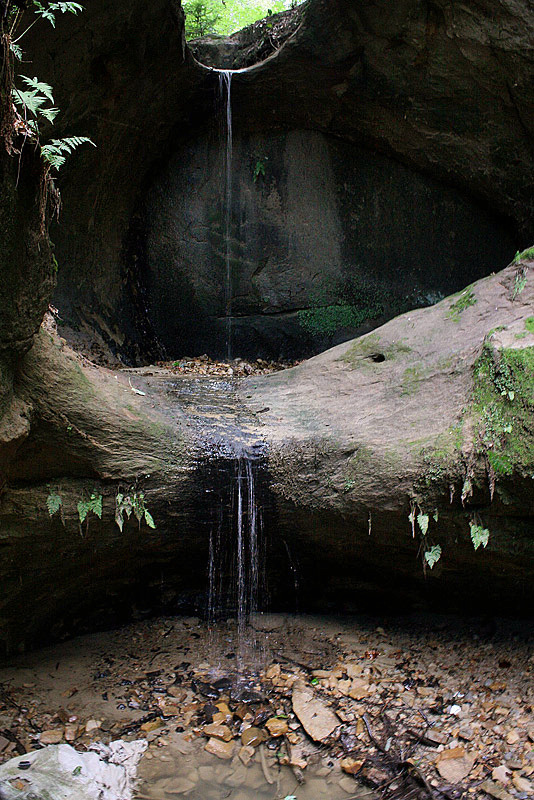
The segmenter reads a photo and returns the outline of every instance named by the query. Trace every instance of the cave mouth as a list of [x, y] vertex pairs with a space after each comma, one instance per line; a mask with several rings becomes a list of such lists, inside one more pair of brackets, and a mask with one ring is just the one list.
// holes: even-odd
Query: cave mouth
[[177, 149], [155, 177], [144, 198], [142, 283], [146, 288], [148, 314], [157, 337], [170, 359], [204, 355], [228, 360], [230, 334], [232, 358], [286, 361], [310, 357], [366, 332], [411, 309], [431, 305], [494, 271], [496, 264], [509, 263], [516, 249], [516, 239], [508, 223], [462, 192], [415, 171], [386, 156], [316, 130], [244, 130], [243, 115], [245, 82], [237, 74], [232, 82], [231, 190], [228, 186], [228, 135], [225, 126], [225, 94], [211, 129], [200, 133]]
[[[207, 32], [197, 37], [188, 36], [188, 48], [198, 64], [209, 69], [236, 71], [243, 71], [260, 64], [277, 53], [296, 32], [302, 23], [305, 8], [311, 0], [304, 1], [297, 3], [275, 3], [270, 5], [279, 6], [285, 5], [287, 8], [269, 14], [226, 35], [219, 33], [216, 24], [214, 32]], [[186, 16], [186, 33], [187, 31], [187, 14]]]

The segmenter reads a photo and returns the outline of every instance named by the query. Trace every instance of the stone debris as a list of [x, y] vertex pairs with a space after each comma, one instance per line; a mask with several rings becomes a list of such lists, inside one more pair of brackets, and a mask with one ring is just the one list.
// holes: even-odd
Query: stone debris
[[[167, 765], [159, 783], [160, 797], [186, 795], [208, 772], [198, 753], [225, 771], [225, 785], [253, 791], [284, 769], [294, 782], [326, 781], [335, 800], [365, 785], [370, 800], [378, 800], [385, 785], [393, 798], [408, 796], [414, 800], [431, 800], [426, 787], [455, 799], [463, 795], [478, 800], [529, 800], [533, 795], [533, 660], [521, 640], [470, 634], [445, 627], [437, 631], [363, 628], [302, 631], [303, 622], [272, 616], [267, 625], [257, 624], [266, 655], [263, 667], [243, 676], [235, 667], [235, 648], [228, 645], [232, 623], [223, 625], [214, 668], [207, 630], [197, 619], [167, 619], [132, 625], [91, 661], [91, 672], [74, 678], [70, 670], [51, 695], [43, 686], [54, 686], [55, 664], [17, 671], [0, 670], [0, 762], [34, 753], [42, 744], [69, 742], [82, 754], [99, 742], [146, 737], [149, 747], [141, 764]], [[185, 766], [171, 779], [168, 774], [178, 757]], [[230, 662], [226, 670], [220, 666], [221, 655]], [[17, 780], [27, 780], [23, 769]], [[507, 658], [513, 645], [514, 660]]]
[[164, 377], [169, 374], [182, 375], [191, 375], [229, 377], [242, 377], [262, 375], [287, 369], [297, 365], [300, 361], [280, 361], [268, 360], [259, 358], [251, 361], [238, 358], [231, 361], [215, 360], [204, 354], [197, 357], [185, 357], [172, 361], [158, 361], [155, 365], [139, 368], [122, 368], [121, 372], [147, 377], [155, 376]]
[[204, 749], [208, 752], [222, 759], [231, 759], [234, 753], [234, 745], [233, 741], [225, 741], [215, 738], [210, 738], [207, 743]]
[[464, 780], [469, 774], [474, 764], [475, 756], [467, 753], [462, 747], [457, 747], [442, 752], [436, 759], [436, 764], [439, 774], [449, 783], [456, 784]]
[[300, 683], [294, 687], [292, 701], [293, 710], [308, 735], [315, 741], [321, 742], [328, 738], [340, 724], [340, 720], [323, 701], [314, 696], [313, 690], [305, 688], [304, 684]]

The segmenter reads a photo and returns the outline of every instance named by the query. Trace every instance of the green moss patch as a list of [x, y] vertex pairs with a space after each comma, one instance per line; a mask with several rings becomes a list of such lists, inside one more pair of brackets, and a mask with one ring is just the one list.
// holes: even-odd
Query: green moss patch
[[534, 246], [528, 248], [521, 252], [518, 251], [515, 256], [513, 263], [516, 264], [522, 261], [534, 260]]
[[495, 351], [486, 343], [474, 369], [474, 398], [473, 410], [477, 419], [477, 438], [476, 445], [479, 452], [485, 454], [496, 475], [510, 474], [514, 468], [531, 473], [534, 466], [534, 347]]
[[532, 317], [528, 317], [525, 321], [524, 325], [526, 330], [530, 333], [534, 334], [534, 316]]
[[459, 321], [461, 313], [467, 308], [476, 304], [477, 300], [471, 287], [468, 287], [458, 295], [458, 299], [450, 305], [446, 317], [456, 322]]
[[325, 306], [318, 306], [298, 311], [298, 320], [303, 329], [312, 334], [331, 335], [346, 327], [357, 327], [367, 320], [377, 318], [383, 311], [370, 308], [358, 309], [348, 304], [334, 304]]
[[428, 370], [421, 366], [421, 365], [415, 365], [407, 368], [403, 374], [401, 384], [401, 395], [410, 395], [415, 394], [419, 387], [420, 382], [426, 377]]
[[398, 357], [412, 352], [410, 347], [401, 342], [382, 343], [379, 334], [370, 334], [357, 340], [353, 344], [340, 360], [344, 361], [354, 368], [371, 363], [380, 363], [393, 360]]

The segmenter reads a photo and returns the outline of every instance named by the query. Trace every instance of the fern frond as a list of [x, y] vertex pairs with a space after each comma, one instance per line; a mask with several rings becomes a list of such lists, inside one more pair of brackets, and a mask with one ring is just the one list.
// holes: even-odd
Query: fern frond
[[59, 112], [58, 108], [51, 107], [49, 108], [43, 108], [39, 109], [40, 115], [46, 119], [51, 123], [53, 123], [56, 117]]
[[43, 157], [46, 162], [50, 164], [52, 168], [58, 169], [65, 163], [67, 155], [69, 155], [81, 145], [87, 143], [97, 147], [90, 138], [74, 136], [63, 139], [53, 139], [47, 144], [42, 146], [41, 151]]
[[37, 77], [32, 78], [22, 75], [20, 76], [22, 79], [33, 91], [43, 95], [53, 103], [54, 101], [52, 93], [52, 87], [48, 84], [44, 82], [39, 81]]
[[16, 89], [12, 89], [12, 94], [15, 104], [24, 109], [35, 116], [36, 116], [38, 111], [47, 99], [45, 96], [37, 94], [35, 91], [31, 92], [27, 92]]
[[20, 61], [22, 60], [23, 52], [21, 47], [14, 42], [10, 42], [10, 49], [16, 59]]

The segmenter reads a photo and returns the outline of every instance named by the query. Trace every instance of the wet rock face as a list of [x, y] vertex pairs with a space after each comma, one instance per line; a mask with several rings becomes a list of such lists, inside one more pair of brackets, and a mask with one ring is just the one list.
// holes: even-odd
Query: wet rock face
[[[0, 360], [10, 360], [28, 350], [39, 327], [50, 299], [55, 279], [55, 273], [43, 210], [40, 205], [43, 176], [39, 157], [30, 146], [26, 147], [20, 159], [14, 153], [11, 157], [1, 146], [0, 151], [0, 263], [2, 267], [2, 279], [0, 285]], [[0, 411], [3, 382], [0, 372]]]
[[[304, 7], [302, 24], [277, 53], [234, 84], [234, 125], [244, 142], [249, 135], [262, 144], [276, 131], [322, 133], [349, 145], [362, 145], [448, 187], [459, 189], [515, 225], [514, 251], [527, 245], [533, 206], [531, 183], [534, 105], [531, 51], [533, 16], [529, 0], [481, 0], [474, 9], [443, 1], [400, 0], [393, 12], [387, 0], [355, 5], [351, 0], [312, 0]], [[177, 3], [108, 2], [93, 0], [79, 19], [58, 21], [57, 32], [28, 43], [37, 75], [52, 82], [62, 114], [59, 133], [88, 133], [99, 145], [75, 156], [62, 175], [64, 206], [62, 225], [54, 233], [60, 270], [57, 303], [66, 317], [95, 326], [114, 349], [141, 359], [151, 335], [143, 282], [146, 256], [137, 210], [162, 163], [185, 156], [184, 141], [197, 141], [201, 153], [205, 131], [213, 126], [216, 81], [185, 52]], [[245, 276], [243, 319], [248, 317], [246, 340], [261, 340], [265, 332], [253, 333], [257, 315], [263, 327], [271, 323], [270, 339], [289, 342], [296, 330], [286, 323], [287, 304], [278, 299], [277, 316], [264, 314], [265, 288], [260, 286], [257, 297], [251, 290], [250, 276], [258, 264], [253, 257], [254, 267]], [[195, 268], [185, 261], [174, 268], [188, 271], [180, 285], [197, 314], [203, 311], [193, 293]], [[486, 222], [461, 222], [458, 238], [486, 237]], [[361, 215], [357, 194], [350, 197], [355, 178], [349, 174], [349, 190], [340, 192], [348, 214]], [[295, 238], [293, 231], [273, 226], [268, 249], [277, 253], [278, 244]], [[212, 304], [206, 316], [218, 314], [211, 276], [201, 303]], [[341, 233], [351, 245], [361, 234], [361, 221], [354, 231], [343, 222]], [[378, 166], [369, 189], [372, 195], [385, 192]], [[187, 203], [198, 189], [198, 182], [181, 188]], [[353, 151], [344, 170], [350, 173], [360, 151]], [[220, 259], [212, 258], [212, 274], [220, 275]], [[394, 260], [393, 273], [404, 271], [406, 262]], [[496, 234], [487, 237], [496, 254], [499, 250]], [[212, 204], [215, 216], [220, 201], [218, 190]], [[250, 185], [251, 163], [242, 163]], [[382, 269], [366, 259], [361, 268]], [[423, 203], [417, 202], [412, 219], [419, 215]], [[155, 311], [160, 326], [165, 309]], [[336, 173], [336, 184], [343, 185], [345, 177]], [[245, 157], [262, 157], [255, 148]], [[266, 225], [262, 211], [255, 223]], [[344, 268], [354, 265], [345, 255]], [[449, 244], [447, 229], [441, 242]], [[251, 311], [250, 296], [258, 303]], [[472, 277], [464, 272], [464, 284]]]
[[[445, 187], [381, 155], [319, 133], [303, 130], [242, 136], [237, 129], [233, 145], [232, 196], [229, 233], [231, 304], [235, 355], [291, 357], [307, 356], [356, 334], [364, 321], [392, 316], [407, 308], [431, 303], [486, 274], [493, 258], [505, 264], [514, 253], [514, 240], [499, 219], [453, 189]], [[147, 200], [147, 276], [149, 313], [158, 335], [170, 354], [202, 352], [225, 355], [227, 298], [224, 139], [214, 131], [176, 153], [150, 191]]]

